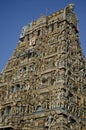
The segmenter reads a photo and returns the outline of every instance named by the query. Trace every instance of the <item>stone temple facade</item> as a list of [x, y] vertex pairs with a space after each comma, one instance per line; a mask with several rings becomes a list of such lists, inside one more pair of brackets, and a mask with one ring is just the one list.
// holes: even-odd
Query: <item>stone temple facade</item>
[[79, 32], [78, 27], [78, 20], [76, 15], [74, 11], [74, 4], [70, 4], [63, 9], [48, 16], [41, 16], [38, 20], [34, 21], [30, 24], [22, 28], [22, 32], [20, 36], [18, 44], [12, 56], [9, 60], [4, 69], [0, 75], [0, 130], [86, 130], [85, 124], [86, 112], [86, 61], [81, 49], [80, 45], [80, 41], [78, 33]]

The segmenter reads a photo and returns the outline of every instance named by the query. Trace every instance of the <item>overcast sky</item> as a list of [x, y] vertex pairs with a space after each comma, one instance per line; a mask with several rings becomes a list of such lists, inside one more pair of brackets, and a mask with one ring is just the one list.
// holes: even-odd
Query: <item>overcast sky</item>
[[47, 13], [47, 15], [52, 14], [52, 13], [61, 9], [68, 5], [70, 3], [75, 3], [75, 11], [78, 17], [79, 21], [79, 28], [80, 32], [79, 34], [80, 38], [81, 46], [83, 50], [83, 52], [86, 58], [86, 0], [0, 0], [0, 73], [11, 56], [12, 54], [14, 49], [16, 48], [18, 41], [21, 30], [21, 28], [29, 23], [34, 20], [35, 20], [40, 17], [41, 13], [42, 14], [46, 15], [46, 11], [47, 7], [49, 9]]

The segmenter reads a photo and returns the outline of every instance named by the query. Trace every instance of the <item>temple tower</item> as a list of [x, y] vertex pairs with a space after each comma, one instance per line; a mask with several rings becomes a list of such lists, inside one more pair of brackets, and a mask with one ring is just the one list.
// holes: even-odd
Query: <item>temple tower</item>
[[22, 28], [22, 32], [20, 36], [18, 44], [12, 56], [9, 60], [0, 76], [0, 130], [85, 130], [85, 120], [86, 98], [85, 100], [86, 92], [86, 61], [82, 52], [80, 45], [80, 41], [78, 33], [79, 32], [78, 25], [78, 20], [76, 15], [74, 11], [74, 4], [70, 4], [63, 9], [48, 16], [42, 16], [37, 20]]

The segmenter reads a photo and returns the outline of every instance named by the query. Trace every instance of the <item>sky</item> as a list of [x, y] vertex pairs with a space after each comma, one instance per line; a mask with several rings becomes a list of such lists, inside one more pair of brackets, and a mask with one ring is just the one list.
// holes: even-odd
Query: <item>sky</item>
[[[14, 50], [16, 47], [18, 43], [20, 34], [21, 32], [22, 27], [29, 24], [32, 21], [38, 19], [42, 14], [44, 15], [48, 14], [46, 15], [52, 14], [52, 13], [57, 11], [65, 7], [70, 3], [74, 3], [75, 5], [75, 11], [77, 15], [79, 20], [79, 24], [78, 24], [80, 32], [79, 33], [81, 45], [83, 52], [86, 58], [86, 0], [0, 0], [0, 71], [1, 73], [3, 69], [6, 64], [12, 55]], [[46, 13], [46, 9], [48, 9], [48, 10]]]

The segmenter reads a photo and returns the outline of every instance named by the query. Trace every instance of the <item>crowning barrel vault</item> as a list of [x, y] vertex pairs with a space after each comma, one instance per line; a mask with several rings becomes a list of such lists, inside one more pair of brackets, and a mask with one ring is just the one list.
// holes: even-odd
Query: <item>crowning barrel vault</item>
[[78, 25], [78, 20], [76, 15], [74, 11], [74, 4], [70, 4], [63, 9], [48, 16], [41, 16], [38, 20], [34, 21], [30, 24], [22, 28], [22, 32], [20, 36], [18, 44], [12, 56], [9, 60], [4, 69], [0, 75], [0, 130], [86, 130], [85, 123], [86, 114], [85, 116], [86, 109], [86, 97], [85, 99], [86, 93], [86, 61], [81, 49], [80, 45], [80, 41], [78, 33], [79, 32]]

